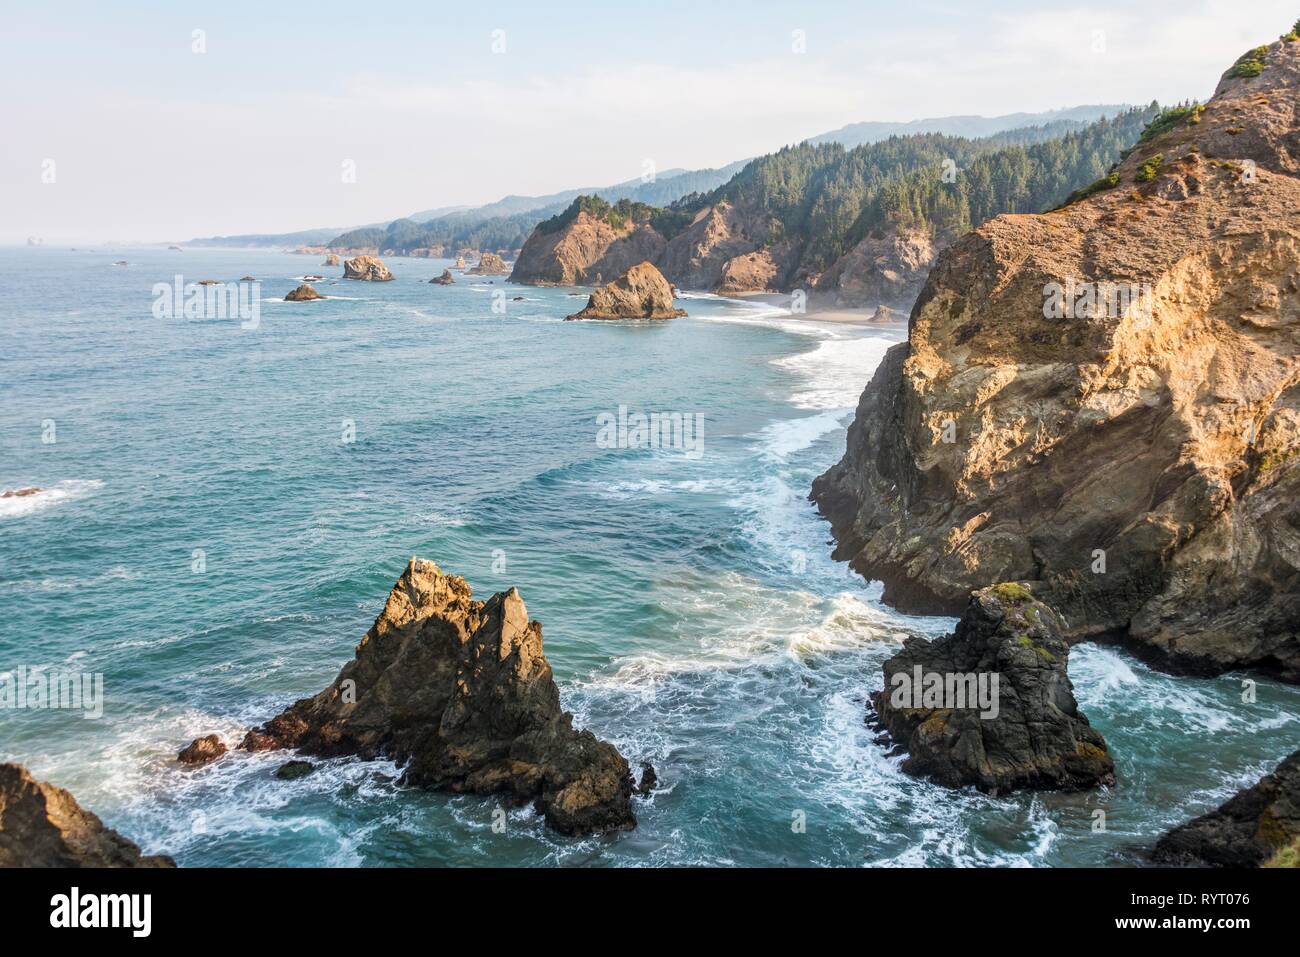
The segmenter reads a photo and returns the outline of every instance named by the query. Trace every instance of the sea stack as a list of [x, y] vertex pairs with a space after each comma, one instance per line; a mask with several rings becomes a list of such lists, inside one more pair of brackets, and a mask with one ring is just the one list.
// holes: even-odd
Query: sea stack
[[460, 793], [504, 794], [519, 802], [533, 802], [551, 828], [566, 834], [586, 834], [634, 827], [631, 799], [634, 783], [626, 761], [613, 746], [573, 727], [571, 715], [561, 709], [558, 688], [543, 652], [541, 624], [529, 620], [524, 604], [515, 588], [476, 602], [463, 578], [444, 574], [434, 563], [413, 558], [391, 591], [386, 606], [331, 686], [313, 697], [303, 699], [246, 736], [240, 748], [253, 751], [293, 749], [305, 755], [387, 757], [405, 766], [403, 781], [414, 786]]
[[935, 641], [913, 636], [884, 666], [884, 689], [872, 696], [878, 725], [908, 755], [901, 765], [903, 771], [953, 788], [971, 786], [997, 795], [1023, 789], [1082, 790], [1115, 783], [1115, 770], [1105, 742], [1079, 710], [1067, 672], [1069, 647], [1062, 636], [1060, 618], [1019, 583], [1005, 583], [974, 593], [954, 632]]
[[326, 257], [321, 264], [324, 266], [336, 266], [340, 265], [340, 258], [338, 254], [331, 253], [326, 255]]
[[664, 320], [687, 315], [685, 311], [674, 307], [671, 286], [655, 266], [648, 262], [642, 262], [608, 285], [594, 291], [590, 296], [586, 307], [577, 313], [566, 317], [566, 320], [601, 320], [634, 319]]
[[288, 293], [285, 297], [285, 301], [293, 301], [295, 302], [316, 300], [324, 298], [309, 283], [303, 283]]
[[394, 278], [392, 274], [380, 259], [367, 255], [363, 255], [344, 261], [344, 279], [368, 281], [390, 281]]
[[450, 270], [448, 269], [444, 269], [440, 276], [430, 279], [429, 282], [433, 284], [446, 285], [454, 284], [454, 279]]
[[884, 600], [911, 614], [961, 614], [971, 591], [1001, 580], [1030, 580], [1035, 595], [1062, 614], [1070, 640], [1113, 639], [1167, 671], [1208, 675], [1252, 667], [1300, 681], [1300, 567], [1294, 534], [1300, 523], [1300, 167], [1300, 42], [1275, 42], [1257, 57], [1259, 70], [1229, 69], [1208, 104], [1165, 111], [1112, 173], [1053, 213], [997, 216], [941, 253], [910, 316], [909, 341], [890, 349], [860, 399], [842, 460], [813, 483], [812, 496], [839, 541], [834, 553], [867, 578], [884, 582]]
[[468, 270], [467, 274], [471, 275], [494, 276], [503, 276], [509, 274], [509, 269], [499, 255], [485, 251], [481, 256], [478, 264]]
[[175, 862], [168, 856], [145, 856], [136, 844], [104, 825], [96, 815], [82, 808], [68, 791], [38, 780], [22, 765], [8, 763], [0, 765], [0, 868], [142, 868], [175, 867]]

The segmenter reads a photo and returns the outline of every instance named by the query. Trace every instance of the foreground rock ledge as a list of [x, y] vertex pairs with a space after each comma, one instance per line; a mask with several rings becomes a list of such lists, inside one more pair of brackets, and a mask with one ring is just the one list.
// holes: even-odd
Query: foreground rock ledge
[[[1115, 783], [1114, 765], [1103, 738], [1079, 710], [1067, 672], [1069, 646], [1062, 637], [1060, 618], [1019, 583], [1007, 583], [975, 592], [954, 633], [933, 641], [914, 636], [884, 666], [885, 688], [872, 696], [880, 728], [909, 753], [901, 768], [906, 772], [951, 787], [973, 786], [985, 792], [1004, 793], [1020, 789], [1081, 790]], [[966, 698], [965, 707], [952, 707], [954, 701], [900, 696], [903, 685], [916, 692], [917, 668], [922, 676], [973, 676], [996, 694]]]
[[668, 319], [687, 315], [685, 311], [674, 307], [672, 287], [655, 266], [648, 262], [643, 262], [630, 269], [616, 281], [592, 292], [586, 307], [577, 313], [566, 317], [566, 320]]
[[1300, 867], [1300, 755], [1300, 750], [1282, 761], [1277, 768], [1254, 785], [1241, 791], [1217, 809], [1172, 830], [1158, 840], [1153, 857], [1157, 863], [1225, 867]]
[[104, 825], [96, 815], [82, 808], [68, 791], [38, 780], [24, 766], [10, 763], [0, 765], [0, 867], [117, 868], [175, 868], [175, 862], [168, 856], [144, 856], [136, 844]]
[[261, 727], [249, 732], [240, 747], [247, 750], [295, 749], [307, 755], [385, 757], [405, 765], [404, 782], [425, 788], [482, 794], [504, 793], [520, 802], [532, 801], [553, 829], [572, 836], [634, 827], [631, 799], [634, 782], [627, 763], [612, 745], [572, 726], [572, 715], [561, 709], [558, 689], [543, 651], [541, 624], [529, 620], [525, 606], [515, 588], [477, 602], [463, 578], [443, 574], [434, 562], [412, 559], [392, 590], [385, 607], [333, 683], [318, 695], [299, 701]]

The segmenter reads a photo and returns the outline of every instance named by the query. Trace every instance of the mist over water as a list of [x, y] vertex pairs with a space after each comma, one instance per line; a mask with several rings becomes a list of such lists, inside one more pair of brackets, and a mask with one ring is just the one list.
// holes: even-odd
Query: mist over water
[[[42, 496], [0, 503], [0, 671], [43, 665], [104, 674], [104, 718], [54, 711], [0, 711], [0, 758], [23, 762], [142, 845], [189, 865], [629, 864], [1084, 865], [1133, 862], [1127, 851], [1255, 780], [1295, 747], [1300, 690], [1260, 679], [1257, 704], [1241, 704], [1241, 678], [1172, 679], [1111, 648], [1075, 647], [1069, 666], [1082, 709], [1106, 737], [1118, 764], [1118, 787], [1087, 795], [988, 796], [939, 788], [904, 776], [863, 723], [867, 695], [881, 686], [880, 666], [907, 634], [942, 635], [953, 621], [902, 616], [880, 603], [880, 590], [830, 560], [829, 530], [805, 499], [812, 479], [840, 456], [853, 406], [896, 331], [794, 321], [773, 306], [690, 295], [687, 318], [659, 324], [562, 323], [584, 303], [564, 289], [531, 289], [459, 276], [452, 287], [429, 286], [447, 261], [390, 259], [394, 283], [318, 282], [324, 302], [280, 302], [305, 273], [338, 273], [311, 257], [238, 250], [43, 250], [0, 250], [0, 279], [9, 293], [0, 317], [0, 487], [43, 486]], [[575, 840], [547, 832], [529, 808], [511, 809], [505, 834], [492, 832], [493, 799], [399, 789], [393, 764], [337, 759], [297, 782], [274, 778], [285, 754], [233, 755], [200, 771], [181, 772], [173, 755], [195, 735], [218, 732], [228, 740], [331, 681], [382, 607], [391, 585], [413, 554], [466, 577], [480, 599], [515, 584], [544, 629], [546, 652], [575, 721], [657, 768], [662, 789], [635, 805], [640, 824], [632, 833]], [[262, 280], [261, 327], [241, 330], [238, 320], [154, 319], [150, 289], [181, 271], [187, 279]], [[619, 409], [704, 415], [703, 454], [597, 447], [597, 417]], [[506, 315], [492, 313], [493, 293], [506, 290]], [[40, 441], [45, 420], [58, 425], [54, 444]], [[1106, 810], [1107, 831], [1093, 832], [1094, 810]]]

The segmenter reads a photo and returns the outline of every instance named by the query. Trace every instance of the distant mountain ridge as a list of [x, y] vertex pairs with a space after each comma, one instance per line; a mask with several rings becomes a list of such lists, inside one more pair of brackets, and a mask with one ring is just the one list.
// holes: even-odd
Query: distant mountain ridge
[[[244, 234], [195, 238], [184, 244], [200, 246], [328, 246], [339, 250], [372, 249], [378, 253], [415, 248], [458, 247], [504, 251], [518, 249], [538, 222], [564, 211], [578, 196], [599, 195], [612, 203], [624, 199], [664, 208], [692, 193], [708, 193], [725, 184], [751, 160], [742, 159], [714, 169], [688, 170], [674, 168], [659, 172], [650, 182], [637, 178], [609, 186], [576, 188], [539, 196], [508, 195], [495, 202], [476, 207], [449, 206], [423, 210], [392, 222], [342, 228], [321, 228], [274, 234]], [[936, 133], [969, 138], [982, 138], [1019, 128], [1060, 124], [1060, 134], [1080, 128], [1103, 115], [1116, 115], [1129, 107], [1118, 105], [1085, 105], [1037, 113], [1014, 113], [995, 117], [953, 116], [898, 122], [865, 122], [853, 124], [804, 140], [811, 144], [836, 142], [848, 149], [897, 135]], [[415, 230], [412, 225], [431, 228]]]

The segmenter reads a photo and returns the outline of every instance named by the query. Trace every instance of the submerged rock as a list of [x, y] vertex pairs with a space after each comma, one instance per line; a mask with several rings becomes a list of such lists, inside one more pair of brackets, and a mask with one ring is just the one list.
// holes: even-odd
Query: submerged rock
[[391, 281], [394, 277], [383, 262], [378, 258], [366, 255], [362, 255], [345, 261], [343, 278], [347, 279], [367, 281]]
[[303, 283], [289, 293], [285, 297], [285, 301], [309, 301], [325, 298], [320, 294], [308, 283]]
[[1067, 672], [1069, 646], [1062, 637], [1060, 618], [1019, 583], [1007, 583], [975, 592], [954, 633], [932, 641], [917, 637], [908, 638], [902, 651], [884, 664], [885, 689], [871, 696], [879, 726], [908, 753], [901, 770], [950, 787], [973, 785], [984, 792], [1003, 793], [1020, 789], [1079, 790], [1115, 783], [1114, 765], [1103, 739], [1079, 710]]
[[246, 736], [240, 747], [254, 751], [285, 748], [316, 756], [355, 755], [365, 758], [386, 757], [405, 765], [404, 782], [425, 788], [482, 794], [504, 793], [520, 801], [533, 801], [550, 827], [570, 835], [632, 828], [635, 824], [631, 803], [634, 782], [626, 761], [613, 746], [573, 727], [572, 715], [562, 710], [558, 690], [543, 652], [541, 624], [529, 620], [524, 604], [515, 588], [476, 602], [463, 578], [443, 574], [433, 562], [412, 559], [392, 590], [385, 607], [333, 683], [316, 696], [301, 700]]
[[839, 541], [834, 555], [884, 586], [884, 599], [906, 613], [959, 614], [971, 591], [997, 581], [1024, 580], [1069, 623], [1069, 640], [1112, 639], [1167, 671], [1209, 675], [1247, 666], [1300, 682], [1300, 166], [1300, 42], [1268, 46], [1261, 74], [1252, 78], [1225, 74], [1209, 104], [1169, 115], [1089, 195], [1046, 215], [998, 215], [941, 253], [910, 316], [909, 341], [890, 349], [861, 397], [842, 461], [816, 480], [811, 493]]
[[449, 269], [444, 269], [440, 276], [430, 279], [429, 282], [433, 284], [449, 285], [454, 283], [454, 279]]
[[650, 262], [643, 262], [630, 269], [616, 281], [595, 291], [590, 295], [587, 306], [579, 312], [566, 317], [567, 320], [582, 320], [647, 319], [662, 320], [687, 315], [684, 310], [674, 308], [671, 287], [659, 271]]
[[1274, 771], [1252, 786], [1241, 791], [1217, 809], [1173, 829], [1160, 838], [1153, 853], [1154, 860], [1161, 864], [1213, 866], [1219, 867], [1300, 866], [1300, 754], [1300, 750], [1282, 761]]
[[507, 275], [510, 271], [501, 257], [493, 253], [483, 252], [478, 263], [466, 272], [470, 275], [489, 275], [494, 276]]
[[276, 778], [283, 780], [295, 780], [311, 774], [316, 768], [311, 762], [297, 760], [291, 760], [281, 765], [275, 772]]
[[0, 494], [0, 498], [7, 498], [26, 497], [38, 494], [45, 490], [39, 487], [31, 486], [33, 487], [26, 487], [10, 490], [5, 490]]
[[203, 766], [219, 758], [228, 752], [228, 747], [217, 734], [211, 734], [197, 739], [178, 753], [177, 760], [182, 764], [193, 767]]
[[9, 763], [0, 765], [0, 867], [117, 868], [137, 868], [175, 867], [175, 862], [168, 856], [145, 856], [136, 844], [103, 824], [96, 815], [82, 808], [68, 791], [38, 780], [23, 766]]

